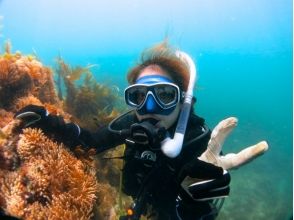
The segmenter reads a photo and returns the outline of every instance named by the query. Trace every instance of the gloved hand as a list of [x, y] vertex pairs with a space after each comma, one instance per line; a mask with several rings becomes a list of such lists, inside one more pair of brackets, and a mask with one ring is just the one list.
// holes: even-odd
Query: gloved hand
[[226, 138], [237, 124], [237, 118], [231, 117], [222, 121], [213, 129], [210, 140], [208, 144], [207, 150], [199, 157], [199, 159], [206, 162], [211, 163], [224, 169], [228, 170], [240, 167], [242, 165], [247, 163], [264, 153], [268, 148], [268, 144], [264, 141], [260, 142], [255, 145], [246, 148], [236, 154], [232, 153], [222, 156], [220, 153], [222, 149], [223, 144]]
[[182, 169], [178, 176], [178, 181], [181, 181], [181, 186], [192, 199], [196, 201], [204, 201], [228, 196], [230, 191], [229, 185], [230, 181], [230, 176], [228, 172], [220, 167], [214, 165], [210, 163], [207, 163], [196, 158], [191, 162], [185, 165]]
[[13, 216], [7, 215], [3, 212], [5, 211], [0, 210], [0, 217], [1, 219], [10, 220], [19, 220], [21, 219]]
[[224, 169], [223, 175], [220, 177], [213, 179], [206, 180], [202, 179], [193, 178], [187, 177], [185, 179], [182, 183], [181, 185], [182, 187], [190, 196], [192, 198], [196, 201], [204, 201], [209, 200], [226, 197], [229, 195], [230, 189], [229, 185], [231, 179], [229, 173], [225, 170]]
[[42, 106], [30, 105], [28, 105], [16, 113], [14, 117], [23, 121], [25, 127], [35, 127], [40, 128], [46, 133], [52, 133], [62, 141], [73, 141], [78, 138], [81, 132], [81, 130], [79, 126], [73, 123], [65, 123], [65, 122], [62, 116], [54, 115], [50, 115], [46, 109]]
[[49, 113], [43, 106], [31, 105], [27, 105], [29, 106], [26, 106], [16, 113], [14, 117], [23, 121], [25, 125], [25, 127], [28, 127], [32, 125], [37, 123], [41, 123], [47, 120]]

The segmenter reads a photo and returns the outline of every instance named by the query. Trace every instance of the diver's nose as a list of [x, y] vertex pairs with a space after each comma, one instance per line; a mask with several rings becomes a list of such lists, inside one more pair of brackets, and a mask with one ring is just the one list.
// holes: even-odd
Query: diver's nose
[[146, 108], [146, 112], [149, 113], [155, 113], [155, 112], [157, 108], [157, 104], [153, 96], [149, 94], [147, 97], [146, 103], [145, 104]]

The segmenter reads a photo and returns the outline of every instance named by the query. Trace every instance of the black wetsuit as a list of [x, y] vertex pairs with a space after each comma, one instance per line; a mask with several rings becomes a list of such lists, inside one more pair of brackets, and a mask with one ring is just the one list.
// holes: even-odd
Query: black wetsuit
[[[195, 220], [204, 219], [202, 220], [214, 219], [214, 211], [211, 198], [220, 198], [229, 194], [229, 184], [230, 180], [229, 175], [224, 175], [223, 169], [196, 159], [206, 150], [210, 135], [210, 131], [205, 127], [203, 119], [193, 114], [191, 114], [188, 122], [182, 149], [179, 155], [174, 158], [169, 158], [162, 153], [159, 142], [151, 146], [135, 142], [129, 141], [129, 132], [120, 132], [131, 127], [135, 123], [139, 123], [133, 110], [114, 121], [110, 127], [104, 127], [93, 133], [81, 128], [81, 129], [73, 123], [65, 123], [62, 117], [54, 115], [47, 115], [46, 110], [41, 106], [29, 105], [18, 112], [16, 116], [25, 115], [21, 118], [29, 123], [31, 118], [27, 116], [26, 112], [33, 112], [40, 116], [40, 120], [29, 126], [41, 128], [49, 137], [52, 134], [56, 141], [62, 142], [69, 147], [74, 147], [80, 145], [86, 148], [95, 148], [98, 154], [99, 153], [125, 143], [126, 147], [123, 158], [125, 160], [123, 170], [123, 191], [134, 198], [140, 206], [138, 213], [143, 213], [147, 203], [151, 205], [158, 215], [158, 220]], [[211, 179], [207, 185], [207, 182], [201, 183], [204, 188], [199, 188], [199, 184], [196, 185], [196, 191], [192, 191], [189, 187], [189, 195], [180, 185], [182, 181], [186, 176], [201, 179]], [[172, 135], [174, 134], [177, 122], [167, 131]], [[195, 202], [203, 198], [208, 200], [203, 202]], [[190, 186], [194, 189], [194, 185]]]
[[[187, 220], [204, 219], [213, 219], [212, 216], [205, 218], [207, 214], [211, 213], [211, 206], [209, 202], [196, 202], [180, 187], [178, 177], [184, 166], [192, 161], [199, 156], [206, 150], [207, 144], [210, 138], [210, 130], [204, 134], [204, 119], [192, 114], [191, 115], [188, 124], [181, 153], [175, 158], [169, 158], [162, 153], [159, 146], [152, 146], [137, 144], [133, 144], [127, 141], [125, 137], [112, 132], [106, 127], [101, 129], [96, 133], [91, 133], [83, 129], [77, 141], [81, 144], [88, 147], [95, 147], [98, 153], [114, 147], [124, 143], [126, 144], [126, 149], [124, 154], [123, 181], [123, 192], [135, 198], [138, 196], [138, 192], [145, 192], [146, 200], [154, 208], [159, 215], [158, 220], [173, 219], [183, 219]], [[114, 125], [121, 129], [127, 127], [137, 122], [135, 114], [129, 114]], [[170, 134], [174, 134], [175, 129], [175, 125], [168, 130]], [[177, 203], [176, 199], [180, 194], [181, 201]], [[176, 217], [180, 214], [181, 218]], [[176, 205], [179, 208], [176, 210]]]

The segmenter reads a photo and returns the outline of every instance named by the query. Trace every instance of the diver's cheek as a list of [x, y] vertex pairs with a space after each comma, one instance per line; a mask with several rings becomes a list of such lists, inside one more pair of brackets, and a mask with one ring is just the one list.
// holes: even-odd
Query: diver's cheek
[[164, 116], [166, 115], [156, 115], [159, 120], [159, 121], [156, 126], [159, 127], [164, 127], [166, 129], [170, 128], [176, 121], [179, 115], [180, 111], [180, 105], [179, 103], [171, 114]]

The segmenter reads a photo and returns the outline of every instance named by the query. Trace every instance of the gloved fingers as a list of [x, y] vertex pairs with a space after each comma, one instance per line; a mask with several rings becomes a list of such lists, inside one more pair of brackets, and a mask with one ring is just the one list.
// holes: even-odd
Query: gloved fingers
[[207, 147], [212, 153], [213, 154], [217, 156], [220, 154], [224, 142], [227, 137], [237, 125], [238, 120], [234, 117], [230, 117], [230, 118], [225, 119], [218, 123], [218, 125], [213, 129], [210, 140]]
[[257, 157], [261, 155], [266, 151], [268, 150], [268, 145], [266, 141], [261, 141], [255, 145], [248, 147], [236, 154], [228, 154], [219, 158], [219, 164], [225, 169], [232, 169], [237, 168], [249, 162], [250, 162]]
[[232, 153], [222, 156], [219, 155], [222, 149], [223, 144], [226, 138], [237, 124], [237, 119], [233, 117], [226, 119], [222, 121], [213, 129], [210, 140], [208, 144], [207, 150], [198, 158], [201, 160], [219, 166], [227, 170], [231, 169], [236, 168], [249, 162], [264, 153], [268, 148], [268, 144], [264, 141], [250, 147], [248, 147], [236, 154]]
[[181, 174], [185, 176], [189, 176], [193, 178], [206, 179], [215, 179], [223, 176], [223, 169], [210, 163], [205, 162], [195, 158], [194, 160], [184, 166], [182, 171]]
[[48, 115], [48, 111], [42, 106], [32, 105], [28, 105], [18, 111], [15, 115], [15, 117], [17, 117], [23, 113], [28, 112], [33, 112], [41, 116], [42, 117], [46, 116]]
[[65, 124], [65, 122], [62, 116], [53, 115], [49, 115], [48, 118], [48, 125], [49, 125], [53, 128], [60, 128], [64, 126]]
[[37, 114], [34, 112], [25, 112], [20, 114], [15, 117], [17, 119], [19, 119], [23, 121], [25, 125], [25, 127], [27, 127], [31, 125], [40, 120], [41, 120], [41, 116]]
[[224, 173], [221, 178], [206, 180], [197, 180], [193, 183], [188, 186], [188, 188], [189, 192], [193, 195], [195, 194], [204, 193], [212, 191], [217, 191], [220, 189], [228, 187], [230, 182], [230, 176], [228, 172], [224, 170]]
[[47, 110], [42, 106], [31, 105], [27, 105], [29, 106], [26, 106], [16, 113], [14, 117], [17, 119], [19, 119], [24, 122], [25, 126], [26, 127], [30, 126], [43, 118], [45, 118], [48, 114]]
[[73, 123], [68, 123], [66, 124], [65, 125], [65, 131], [67, 135], [71, 138], [77, 138], [80, 134], [81, 131], [79, 126], [77, 124]]
[[230, 191], [230, 187], [228, 186], [214, 190], [212, 190], [208, 192], [201, 192], [197, 194], [193, 195], [193, 199], [196, 201], [204, 201], [216, 199], [223, 198], [229, 196]]
[[189, 194], [192, 195], [193, 199], [199, 201], [203, 201], [228, 196], [230, 191], [229, 185], [230, 181], [230, 176], [229, 174], [226, 170], [221, 178], [209, 180], [197, 180], [193, 183], [189, 185], [187, 191], [188, 189]]

